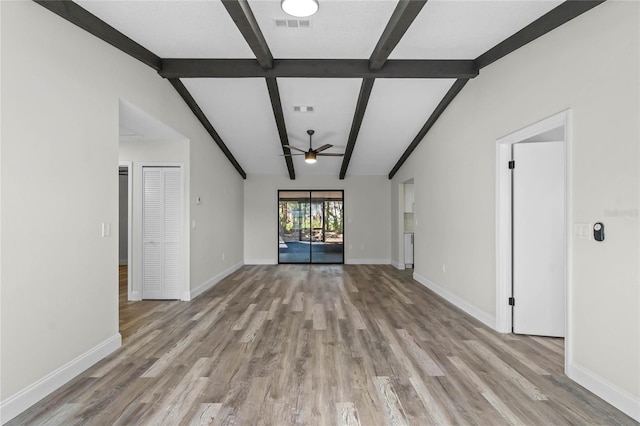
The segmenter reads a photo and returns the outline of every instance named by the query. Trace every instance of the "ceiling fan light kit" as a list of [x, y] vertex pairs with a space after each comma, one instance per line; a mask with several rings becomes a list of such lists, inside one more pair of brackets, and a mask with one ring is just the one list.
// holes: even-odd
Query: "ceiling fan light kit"
[[309, 164], [313, 164], [316, 163], [316, 153], [314, 152], [306, 152], [305, 155], [305, 162]]
[[281, 7], [284, 12], [292, 16], [300, 18], [308, 17], [313, 15], [317, 12], [319, 8], [319, 4], [317, 0], [281, 0]]
[[311, 129], [306, 131], [309, 136], [309, 147], [308, 151], [298, 147], [290, 145], [283, 145], [283, 147], [295, 150], [301, 152], [297, 154], [281, 154], [288, 157], [295, 155], [305, 155], [305, 162], [309, 164], [314, 164], [317, 160], [317, 156], [344, 156], [344, 153], [328, 153], [322, 152], [334, 146], [329, 143], [315, 149], [312, 148], [312, 137], [315, 132]]

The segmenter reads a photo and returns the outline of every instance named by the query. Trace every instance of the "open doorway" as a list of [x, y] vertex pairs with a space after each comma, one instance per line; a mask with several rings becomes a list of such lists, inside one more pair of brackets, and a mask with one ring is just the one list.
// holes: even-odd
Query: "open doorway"
[[[188, 139], [145, 111], [121, 99], [119, 103], [119, 230], [119, 290], [118, 295], [120, 332], [124, 342], [144, 323], [138, 320], [154, 309], [161, 309], [164, 302], [143, 302], [143, 275], [141, 268], [145, 260], [143, 243], [142, 208], [144, 187], [143, 182], [143, 166], [177, 165], [188, 175], [189, 161], [189, 143]], [[189, 192], [189, 181], [181, 178], [180, 189], [182, 210], [178, 212], [180, 217], [179, 226], [183, 234], [183, 248], [178, 261], [174, 263], [181, 283], [180, 292], [175, 298], [189, 301], [190, 295], [187, 284], [189, 280], [188, 257], [189, 236], [188, 231], [189, 205], [186, 197]]]
[[132, 162], [122, 161], [119, 164], [119, 223], [118, 236], [119, 264], [119, 297], [120, 301], [131, 300], [131, 292], [132, 288], [131, 281], [131, 276], [128, 272], [132, 266], [132, 240], [131, 235], [132, 213], [132, 185], [131, 174]]
[[398, 183], [397, 208], [398, 219], [396, 224], [397, 228], [397, 236], [398, 258], [392, 262], [395, 267], [400, 270], [407, 270], [407, 274], [412, 274], [415, 266], [414, 245], [415, 247], [415, 236], [414, 232], [415, 224], [414, 214], [415, 208], [415, 199], [414, 178]]
[[405, 269], [414, 269], [415, 265], [414, 247], [415, 245], [414, 223], [415, 223], [414, 217], [415, 201], [414, 178], [403, 182], [404, 190], [403, 215], [402, 228], [404, 264]]

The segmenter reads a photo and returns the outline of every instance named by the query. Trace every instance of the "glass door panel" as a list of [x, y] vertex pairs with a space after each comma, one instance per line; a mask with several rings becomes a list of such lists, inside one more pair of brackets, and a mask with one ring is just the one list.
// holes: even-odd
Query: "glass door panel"
[[279, 209], [279, 263], [344, 263], [343, 220], [343, 191], [279, 191], [278, 197]]
[[280, 191], [279, 196], [279, 263], [311, 263], [311, 258], [310, 241], [311, 237], [310, 224], [310, 200], [308, 191]]
[[314, 191], [311, 193], [312, 219], [312, 223], [314, 234], [312, 241], [312, 263], [344, 263], [343, 226], [343, 191]]

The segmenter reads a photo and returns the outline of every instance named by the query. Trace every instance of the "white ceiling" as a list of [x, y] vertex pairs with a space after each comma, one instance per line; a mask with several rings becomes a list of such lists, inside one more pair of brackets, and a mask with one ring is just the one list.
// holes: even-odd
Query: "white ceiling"
[[[289, 144], [308, 150], [309, 140], [306, 130], [311, 129], [315, 131], [312, 139], [313, 149], [328, 143], [335, 146], [324, 152], [345, 152], [347, 142], [362, 79], [320, 79], [298, 78], [279, 78], [278, 83], [288, 136]], [[304, 163], [304, 156], [293, 156], [296, 175], [338, 175], [342, 164], [342, 157], [321, 157], [315, 164], [311, 165]], [[293, 112], [295, 105], [302, 106], [313, 106], [315, 111], [308, 113]]]
[[259, 25], [274, 57], [279, 58], [345, 59], [358, 58], [364, 59], [370, 56], [397, 4], [397, 0], [337, 0], [321, 1], [319, 12], [310, 19], [311, 25], [310, 29], [294, 28], [277, 28], [274, 19], [292, 18], [281, 10], [279, 1], [259, 0], [250, 0], [249, 3]]
[[448, 79], [376, 79], [349, 167], [349, 174], [356, 175], [373, 175], [388, 174], [407, 147], [418, 133], [439, 102], [456, 80]]
[[278, 155], [283, 153], [265, 81], [259, 78], [238, 79], [226, 78], [224, 79], [181, 79], [227, 146], [231, 149], [234, 156], [244, 169], [254, 174], [287, 174], [285, 162]]
[[146, 48], [162, 58], [253, 58], [254, 55], [222, 4], [219, 0], [213, 1], [167, 0], [162, 1], [112, 0], [107, 1], [95, 0], [79, 0], [78, 4]]
[[[82, 0], [78, 4], [162, 58], [256, 58], [220, 0], [178, 0], [144, 1]], [[560, 0], [429, 0], [391, 54], [388, 59], [474, 59], [560, 4]], [[280, 8], [280, 0], [249, 0], [249, 4], [274, 59], [369, 59], [397, 4], [398, 0], [320, 0], [320, 11], [310, 19], [310, 28], [280, 28], [274, 20], [290, 18]], [[263, 78], [190, 78], [181, 80], [247, 174], [288, 174], [266, 83]], [[376, 78], [346, 175], [387, 175], [419, 131], [455, 80], [451, 79], [392, 79]], [[362, 78], [277, 78], [289, 144], [308, 149], [307, 129], [314, 129], [313, 147], [329, 143], [335, 146], [326, 152], [345, 152], [362, 82]], [[293, 156], [295, 175], [339, 175], [343, 157], [320, 157], [315, 165], [305, 164], [302, 156]], [[297, 105], [314, 107], [313, 113], [297, 113], [292, 110]], [[127, 123], [122, 132], [134, 133], [135, 124]]]
[[388, 59], [474, 59], [560, 4], [563, 0], [429, 0], [391, 54]]

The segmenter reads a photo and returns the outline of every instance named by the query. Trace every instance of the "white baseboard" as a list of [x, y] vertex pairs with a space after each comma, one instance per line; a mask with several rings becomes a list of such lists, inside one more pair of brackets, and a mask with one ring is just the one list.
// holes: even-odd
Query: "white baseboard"
[[39, 380], [31, 385], [0, 403], [0, 420], [2, 424], [6, 423], [51, 393], [70, 381], [81, 373], [121, 347], [122, 342], [120, 332], [113, 336]]
[[234, 272], [241, 268], [244, 264], [243, 261], [232, 266], [226, 270], [215, 276], [206, 281], [194, 289], [191, 290], [188, 300], [192, 300], [214, 286], [223, 279]]
[[128, 265], [128, 259], [119, 259], [119, 265], [121, 266]]
[[583, 367], [573, 362], [569, 362], [566, 368], [566, 372], [567, 376], [621, 411], [636, 420], [640, 422], [640, 400], [594, 373]]
[[391, 259], [346, 259], [345, 264], [361, 264], [365, 265], [384, 264], [386, 265], [391, 264]]
[[496, 328], [496, 317], [489, 314], [451, 292], [414, 272], [413, 278], [420, 283], [431, 290], [438, 295], [491, 328], [495, 330]]
[[405, 264], [403, 263], [397, 262], [393, 260], [391, 262], [392, 266], [399, 270], [405, 270]]
[[245, 260], [244, 263], [246, 265], [274, 265], [278, 264], [277, 260], [269, 259], [248, 259], [250, 260]]
[[134, 290], [134, 291], [131, 292], [130, 295], [129, 301], [141, 301], [142, 299], [140, 292]]

